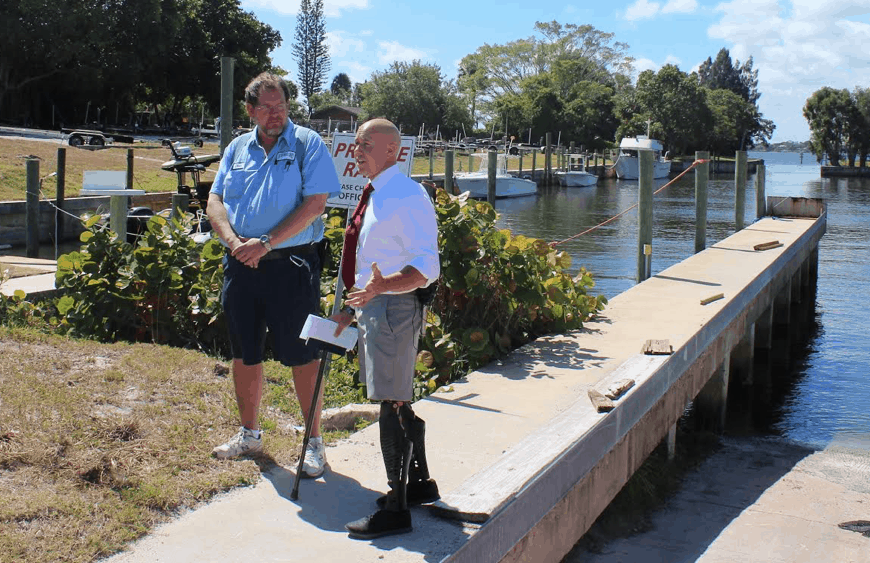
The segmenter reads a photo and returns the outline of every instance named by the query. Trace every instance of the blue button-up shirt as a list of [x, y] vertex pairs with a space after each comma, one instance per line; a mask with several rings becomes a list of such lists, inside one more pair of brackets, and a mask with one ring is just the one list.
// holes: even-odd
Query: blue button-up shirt
[[[256, 128], [251, 132], [237, 137], [226, 148], [210, 192], [221, 196], [231, 225], [240, 237], [257, 238], [267, 233], [295, 210], [307, 196], [318, 194], [336, 195], [340, 190], [339, 180], [328, 148], [317, 133], [295, 125], [288, 120], [287, 126], [268, 155], [259, 142]], [[276, 248], [295, 246], [319, 241], [323, 238], [324, 224], [319, 216], [315, 221], [296, 235], [278, 244]]]

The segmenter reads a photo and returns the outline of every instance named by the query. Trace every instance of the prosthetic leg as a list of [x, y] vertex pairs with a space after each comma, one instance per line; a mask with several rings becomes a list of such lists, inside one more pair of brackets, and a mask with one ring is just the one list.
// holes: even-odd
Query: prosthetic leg
[[413, 448], [413, 443], [409, 436], [409, 423], [413, 417], [413, 413], [408, 405], [385, 401], [381, 405], [379, 421], [381, 448], [390, 490], [383, 507], [374, 514], [347, 524], [346, 528], [350, 537], [358, 539], [371, 539], [388, 535], [412, 532], [411, 517], [407, 502], [407, 486]]
[[[406, 492], [406, 501], [409, 506], [433, 502], [440, 498], [436, 482], [430, 476], [425, 453], [425, 421], [416, 415], [408, 405], [410, 413], [409, 435], [413, 446], [409, 476]], [[388, 503], [391, 492], [378, 498], [377, 505], [382, 508]]]

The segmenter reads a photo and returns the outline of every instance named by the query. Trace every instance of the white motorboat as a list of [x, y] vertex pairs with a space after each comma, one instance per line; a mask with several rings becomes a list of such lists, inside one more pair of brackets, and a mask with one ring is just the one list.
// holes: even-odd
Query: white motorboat
[[554, 172], [554, 175], [560, 185], [567, 187], [585, 187], [597, 185], [598, 176], [586, 171], [585, 161], [585, 157], [581, 155], [569, 155], [568, 170]]
[[651, 139], [646, 135], [639, 135], [635, 137], [627, 137], [622, 139], [620, 143], [620, 151], [614, 167], [618, 178], [626, 180], [637, 180], [639, 176], [639, 151], [648, 150], [654, 152], [654, 170], [653, 175], [654, 179], [667, 178], [670, 173], [671, 163], [666, 154], [662, 154], [663, 146], [660, 141]]
[[[531, 180], [510, 175], [507, 171], [505, 155], [499, 154], [497, 159], [496, 176], [496, 198], [502, 198], [528, 196], [537, 194], [537, 184]], [[469, 192], [469, 197], [486, 199], [488, 195], [488, 158], [481, 158], [481, 163], [478, 171], [465, 173], [459, 172], [454, 174], [454, 182], [460, 192]], [[486, 157], [488, 155], [484, 154], [478, 156]]]

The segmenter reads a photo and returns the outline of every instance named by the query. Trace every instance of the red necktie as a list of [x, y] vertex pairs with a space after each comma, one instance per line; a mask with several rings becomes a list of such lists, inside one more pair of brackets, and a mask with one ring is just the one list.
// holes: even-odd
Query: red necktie
[[369, 182], [365, 187], [353, 214], [348, 222], [345, 233], [342, 260], [342, 279], [346, 288], [349, 289], [354, 286], [355, 278], [356, 250], [363, 219], [370, 195], [374, 190], [373, 185]]

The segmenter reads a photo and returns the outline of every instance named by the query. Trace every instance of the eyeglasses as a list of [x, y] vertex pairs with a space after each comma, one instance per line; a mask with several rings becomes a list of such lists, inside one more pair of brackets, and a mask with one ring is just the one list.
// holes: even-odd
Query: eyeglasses
[[275, 113], [287, 113], [287, 108], [286, 104], [282, 103], [281, 104], [269, 105], [260, 105], [254, 106], [254, 110], [258, 112], [263, 114], [268, 113], [270, 114]]

